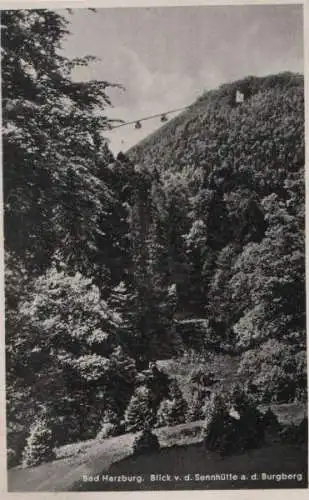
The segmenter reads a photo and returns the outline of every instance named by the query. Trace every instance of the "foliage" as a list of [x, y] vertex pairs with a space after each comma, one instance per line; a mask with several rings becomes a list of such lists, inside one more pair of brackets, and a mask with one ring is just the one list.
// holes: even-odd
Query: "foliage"
[[227, 412], [227, 402], [224, 400], [223, 395], [218, 392], [213, 392], [211, 396], [204, 401], [203, 411], [204, 419], [204, 425], [205, 437], [208, 432], [208, 428], [211, 422], [212, 422], [216, 415], [220, 415]]
[[121, 429], [121, 424], [119, 416], [116, 410], [111, 407], [107, 407], [104, 413], [99, 431], [96, 437], [100, 440], [104, 439], [108, 437], [118, 435]]
[[215, 382], [215, 376], [213, 372], [200, 368], [193, 370], [190, 376], [190, 382], [192, 385], [192, 387], [197, 388], [198, 391], [201, 388], [205, 388], [213, 386]]
[[306, 416], [299, 425], [292, 424], [283, 428], [280, 434], [281, 440], [285, 443], [290, 443], [295, 446], [296, 445], [300, 446], [301, 445], [308, 443], [308, 419]]
[[239, 374], [242, 380], [254, 386], [255, 392], [257, 399], [267, 402], [274, 400], [278, 402], [289, 402], [295, 399], [304, 400], [306, 396], [306, 354], [305, 350], [299, 350], [299, 346], [292, 346], [287, 343], [271, 339], [262, 343], [258, 349], [251, 349], [245, 352], [242, 356], [239, 368]]
[[203, 417], [203, 408], [205, 396], [203, 392], [204, 391], [198, 391], [193, 395], [189, 401], [188, 408], [186, 416], [186, 420], [189, 422], [200, 421]]
[[131, 398], [129, 403], [125, 411], [124, 419], [126, 431], [138, 431], [143, 429], [148, 426], [152, 426], [155, 420], [155, 415], [152, 408], [151, 401], [151, 396], [150, 392], [148, 388], [144, 386], [139, 386], [135, 391]]
[[[111, 245], [104, 233], [104, 221], [112, 212], [112, 194], [106, 182], [106, 167], [110, 157], [101, 132], [109, 127], [109, 121], [101, 112], [99, 116], [95, 111], [99, 106], [103, 111], [110, 103], [106, 90], [114, 85], [104, 81], [91, 80], [86, 82], [74, 81], [72, 75], [77, 66], [86, 66], [93, 61], [93, 57], [70, 60], [61, 55], [61, 42], [68, 34], [68, 21], [58, 13], [45, 9], [35, 10], [8, 10], [2, 12], [2, 66], [4, 189], [6, 248], [17, 253], [29, 269], [40, 273], [50, 262], [50, 258], [56, 251], [73, 267], [87, 274], [93, 268], [104, 277], [104, 259], [100, 261], [98, 246]], [[18, 227], [19, 231], [11, 230]]]
[[234, 392], [229, 403], [225, 403], [222, 397], [216, 395], [209, 401], [205, 412], [206, 416], [205, 421], [205, 432], [204, 443], [207, 449], [218, 451], [222, 455], [238, 453], [260, 446], [264, 441], [264, 432], [265, 430], [263, 418], [256, 406], [247, 399], [243, 392], [235, 391]]
[[29, 435], [27, 439], [27, 443], [23, 455], [23, 467], [30, 467], [38, 465], [43, 462], [50, 461], [55, 458], [55, 454], [53, 450], [54, 442], [51, 429], [48, 426], [47, 422], [44, 418], [37, 418], [35, 422], [31, 426]]
[[[92, 56], [70, 61], [61, 54], [62, 39], [69, 35], [69, 22], [58, 13], [45, 9], [2, 11], [2, 35], [3, 159], [5, 225], [7, 413], [8, 419], [8, 449], [17, 462], [26, 443], [26, 423], [37, 418], [44, 402], [55, 445], [120, 432], [122, 419], [129, 432], [154, 425], [157, 413], [159, 426], [183, 422], [188, 409], [178, 385], [149, 362], [172, 357], [185, 349], [231, 352], [241, 354], [238, 376], [248, 392], [258, 401], [288, 401], [306, 398], [306, 370], [304, 234], [304, 121], [302, 76], [288, 73], [264, 78], [250, 77], [207, 93], [187, 110], [127, 154], [113, 158], [103, 134], [111, 126], [105, 110], [111, 103], [106, 91], [115, 84], [97, 80], [75, 81], [73, 69], [93, 62]], [[248, 400], [239, 410], [240, 420], [235, 419], [217, 395], [206, 395], [206, 381], [197, 373], [194, 382], [196, 392], [189, 418], [205, 416], [208, 445], [226, 452], [257, 445], [263, 437], [248, 424], [261, 418]], [[246, 99], [240, 107], [235, 105], [235, 91], [241, 89]], [[244, 431], [238, 431], [241, 420]]]
[[109, 437], [118, 435], [119, 433], [119, 428], [117, 425], [110, 422], [105, 422], [107, 423], [103, 423], [96, 437], [98, 440], [102, 440]]
[[106, 393], [115, 396], [121, 413], [126, 405], [134, 378], [134, 361], [127, 357], [116, 338], [120, 315], [104, 301], [113, 285], [120, 281], [124, 271], [118, 260], [120, 255], [127, 256], [127, 210], [122, 205], [120, 185], [119, 194], [113, 190], [118, 174], [109, 167], [113, 159], [102, 134], [111, 124], [105, 114], [106, 107], [111, 105], [106, 89], [115, 86], [105, 81], [77, 81], [72, 77], [76, 67], [89, 65], [93, 60], [92, 56], [69, 61], [61, 52], [62, 39], [69, 35], [67, 20], [58, 13], [45, 9], [3, 11], [1, 17], [2, 53], [3, 155], [6, 279], [6, 315], [8, 442], [19, 461], [24, 444], [27, 423], [35, 418], [42, 401], [46, 402], [54, 430], [55, 445], [96, 434]]
[[222, 454], [227, 454], [234, 448], [234, 444], [236, 440], [236, 423], [235, 419], [231, 417], [227, 408], [221, 399], [218, 396], [209, 401], [205, 410], [204, 444], [207, 449], [220, 452]]
[[14, 449], [10, 448], [9, 447], [6, 451], [7, 455], [7, 468], [9, 469], [17, 465], [19, 461], [19, 460], [17, 457], [16, 451]]
[[266, 413], [264, 413], [262, 419], [262, 423], [265, 433], [269, 435], [274, 435], [277, 437], [278, 433], [280, 433], [281, 429], [281, 425], [279, 422], [277, 417], [273, 412], [270, 407], [269, 407]]
[[208, 406], [213, 394], [209, 389], [202, 389], [197, 390], [191, 395], [191, 399], [189, 401], [186, 419], [190, 422], [197, 421], [205, 419], [206, 414], [208, 410]]
[[150, 362], [148, 370], [141, 371], [136, 378], [136, 382], [137, 386], [140, 385], [147, 387], [148, 391], [149, 391], [150, 403], [154, 415], [156, 415], [158, 408], [160, 404], [164, 398], [168, 397], [170, 385], [171, 381], [169, 376], [162, 370], [157, 367], [156, 363]]
[[246, 394], [241, 390], [236, 389], [232, 397], [233, 407], [239, 415], [238, 426], [237, 446], [238, 450], [245, 450], [255, 448], [261, 445], [264, 441], [265, 423], [264, 417], [257, 408], [256, 404], [246, 396]]
[[[241, 353], [240, 378], [250, 384], [258, 387], [257, 398], [269, 400], [287, 401], [306, 397], [305, 327], [304, 162], [304, 92], [302, 75], [283, 73], [260, 78], [249, 77], [207, 93], [187, 110], [129, 152], [129, 157], [151, 172], [155, 169], [160, 174], [168, 215], [170, 209], [169, 202], [173, 200], [173, 213], [178, 214], [177, 222], [170, 218], [170, 231], [173, 235], [174, 246], [173, 263], [169, 264], [167, 274], [172, 272], [178, 295], [176, 315], [208, 318], [204, 333], [192, 329], [190, 337], [183, 336], [190, 346], [199, 351], [204, 342], [209, 348]], [[241, 88], [246, 100], [240, 105], [235, 105], [235, 94]], [[180, 321], [176, 329], [181, 330], [183, 325]], [[272, 348], [275, 362], [271, 363]]]
[[136, 438], [133, 444], [133, 455], [147, 454], [151, 454], [151, 453], [160, 449], [159, 441], [156, 435], [152, 433], [150, 429], [147, 428], [142, 431], [141, 435]]
[[163, 400], [158, 409], [156, 426], [171, 426], [183, 423], [185, 422], [187, 410], [187, 404], [177, 383], [176, 380], [173, 380], [170, 385], [168, 398]]
[[[121, 320], [119, 314], [110, 309], [108, 305], [100, 296], [99, 289], [92, 281], [79, 274], [69, 275], [64, 268], [59, 272], [55, 266], [34, 281], [32, 290], [28, 293], [28, 299], [20, 305], [19, 316], [23, 326], [11, 340], [8, 355], [8, 370], [15, 375], [15, 384], [20, 384], [20, 392], [25, 382], [31, 388], [26, 399], [21, 396], [19, 412], [29, 411], [28, 406], [32, 404], [35, 409], [40, 402], [47, 405], [54, 425], [56, 443], [63, 444], [64, 440], [73, 440], [92, 437], [96, 435], [100, 422], [102, 410], [106, 404], [106, 400], [112, 400], [116, 406], [118, 414], [122, 414], [133, 389], [135, 377], [135, 365], [133, 360], [126, 355], [119, 342], [118, 331]], [[13, 400], [16, 396], [16, 391], [12, 395]], [[17, 402], [10, 403], [16, 406]]]

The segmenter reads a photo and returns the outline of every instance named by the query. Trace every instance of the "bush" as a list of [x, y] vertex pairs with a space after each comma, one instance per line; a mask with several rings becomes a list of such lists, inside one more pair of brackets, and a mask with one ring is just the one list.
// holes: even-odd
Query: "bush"
[[281, 426], [279, 422], [277, 417], [269, 407], [267, 411], [264, 415], [263, 414], [262, 421], [265, 430], [272, 432], [277, 432], [280, 430]]
[[308, 420], [306, 416], [298, 426], [294, 425], [285, 426], [281, 431], [280, 436], [282, 442], [286, 443], [290, 443], [296, 445], [300, 445], [304, 444], [307, 445], [308, 441]]
[[10, 468], [11, 468], [17, 465], [18, 463], [18, 458], [16, 453], [12, 448], [8, 448], [10, 449], [7, 449], [7, 467]]
[[299, 440], [300, 443], [307, 443], [308, 441], [308, 419], [306, 416], [301, 422], [297, 430], [297, 436]]
[[157, 414], [156, 425], [159, 426], [171, 426], [179, 424], [184, 423], [186, 419], [187, 408], [187, 404], [178, 386], [176, 381], [172, 381], [169, 391], [169, 398], [162, 401], [159, 407]]
[[160, 449], [160, 445], [158, 439], [156, 435], [152, 433], [150, 428], [145, 428], [140, 436], [136, 438], [133, 444], [133, 453], [134, 455], [145, 454], [151, 453]]
[[197, 421], [203, 419], [203, 409], [205, 402], [205, 395], [203, 391], [197, 391], [192, 397], [188, 406], [188, 410], [187, 412], [186, 419], [188, 422], [192, 422]]
[[221, 409], [210, 421], [207, 426], [205, 430], [205, 434], [204, 443], [205, 447], [210, 450], [219, 452], [221, 455], [225, 455], [234, 452], [236, 447], [238, 427], [237, 425], [237, 421], [229, 415], [228, 411]]
[[242, 451], [255, 448], [261, 445], [264, 441], [264, 434], [265, 430], [264, 423], [264, 418], [257, 408], [256, 404], [241, 390], [236, 389], [232, 396], [232, 403], [234, 408], [239, 415], [238, 428], [238, 435], [237, 444], [239, 451]]
[[14, 467], [20, 464], [22, 460], [23, 451], [26, 445], [27, 439], [27, 432], [25, 427], [18, 423], [18, 424], [8, 417], [7, 424], [7, 448], [8, 446], [7, 456], [8, 468]]
[[227, 409], [226, 404], [221, 395], [214, 393], [210, 396], [210, 398], [205, 399], [202, 411], [204, 419], [204, 430], [206, 434], [208, 426], [215, 416], [217, 414], [227, 411]]
[[147, 376], [146, 385], [149, 389], [152, 401], [152, 406], [154, 413], [157, 413], [159, 406], [163, 399], [167, 397], [169, 393], [170, 379], [168, 375], [163, 371], [157, 368], [157, 366], [152, 362], [150, 369], [150, 375]]
[[162, 401], [158, 410], [156, 422], [155, 426], [158, 427], [171, 426], [175, 425], [173, 412], [174, 413], [175, 402], [171, 400], [166, 399]]
[[207, 404], [205, 408], [204, 443], [207, 449], [220, 452], [223, 455], [242, 452], [246, 450], [255, 448], [264, 442], [264, 434], [263, 419], [260, 413], [252, 403], [248, 401], [243, 393], [234, 393], [230, 402], [226, 403], [220, 395], [214, 395]]
[[120, 434], [121, 426], [120, 419], [115, 409], [108, 407], [105, 411], [99, 431], [97, 434], [97, 439], [101, 440], [106, 438]]
[[250, 349], [245, 351], [241, 357], [238, 372], [239, 377], [243, 380], [256, 386], [256, 395], [259, 399], [261, 403], [287, 403], [296, 400], [305, 400], [307, 383], [306, 376], [306, 354], [305, 350], [301, 350], [297, 347], [290, 345], [286, 342], [270, 339], [260, 345], [259, 349]]
[[97, 439], [100, 440], [102, 440], [106, 438], [114, 436], [119, 435], [119, 426], [110, 422], [106, 422], [108, 423], [103, 423], [97, 435]]
[[41, 418], [36, 420], [34, 424], [31, 426], [30, 433], [27, 439], [27, 443], [23, 453], [23, 457], [22, 462], [23, 467], [30, 467], [38, 465], [44, 462], [50, 461], [55, 458], [55, 454], [53, 448], [54, 443], [52, 431], [48, 426], [46, 420], [43, 418]]
[[217, 451], [222, 454], [226, 454], [230, 448], [233, 440], [233, 427], [234, 419], [229, 415], [228, 408], [220, 394], [213, 394], [211, 398], [204, 403], [203, 412], [205, 416], [203, 432], [204, 436], [204, 444], [206, 448], [212, 451]]
[[239, 451], [244, 451], [249, 449], [253, 449], [259, 447], [264, 441], [264, 436], [265, 432], [261, 415], [254, 407], [248, 406], [245, 411], [241, 413], [240, 419], [238, 422], [238, 447]]
[[155, 414], [157, 411], [159, 406], [163, 399], [167, 398], [169, 393], [170, 379], [168, 375], [165, 372], [158, 368], [154, 362], [150, 363], [149, 368], [139, 372], [136, 378], [136, 384], [139, 386], [145, 386], [149, 390], [149, 394], [151, 399], [151, 406]]

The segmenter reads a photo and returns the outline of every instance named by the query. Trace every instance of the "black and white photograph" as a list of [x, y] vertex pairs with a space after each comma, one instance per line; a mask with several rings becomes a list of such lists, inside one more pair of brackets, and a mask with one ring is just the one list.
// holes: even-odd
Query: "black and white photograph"
[[202, 490], [267, 490], [308, 489], [308, 430], [305, 241], [305, 154], [304, 3], [225, 3], [155, 6], [141, 6], [56, 7], [1, 8], [2, 160], [4, 251], [6, 466], [8, 492], [118, 492]]

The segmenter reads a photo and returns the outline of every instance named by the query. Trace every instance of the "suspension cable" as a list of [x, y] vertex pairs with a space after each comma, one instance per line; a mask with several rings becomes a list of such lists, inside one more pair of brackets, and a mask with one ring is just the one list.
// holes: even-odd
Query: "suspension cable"
[[119, 124], [120, 125], [111, 126], [109, 130], [111, 130], [129, 125], [143, 122], [144, 121], [150, 120], [154, 118], [166, 116], [173, 113], [184, 110], [189, 108], [191, 106], [186, 106], [184, 107], [183, 107], [156, 114], [147, 116], [139, 119], [134, 120]]

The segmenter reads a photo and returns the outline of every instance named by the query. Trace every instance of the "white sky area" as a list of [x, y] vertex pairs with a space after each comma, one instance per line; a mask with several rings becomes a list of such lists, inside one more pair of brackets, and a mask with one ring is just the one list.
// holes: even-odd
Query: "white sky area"
[[[145, 116], [163, 112], [190, 104], [206, 90], [215, 88], [221, 84], [250, 75], [262, 76], [288, 70], [303, 73], [303, 11], [301, 5], [248, 5], [141, 8], [132, 7], [118, 8], [101, 8], [94, 13], [85, 9], [75, 9], [73, 15], [69, 16], [71, 35], [62, 46], [65, 54], [70, 57], [80, 57], [88, 54], [98, 56], [101, 60], [93, 64], [87, 69], [81, 68], [76, 71], [74, 77], [85, 80], [94, 78], [122, 84], [126, 91], [110, 89], [108, 93], [114, 106], [103, 111], [108, 117], [127, 121], [136, 120]], [[119, 128], [104, 134], [109, 138], [112, 151], [116, 154], [127, 149], [158, 128], [162, 124], [159, 118], [145, 122], [140, 130], [136, 130], [133, 125]]]

